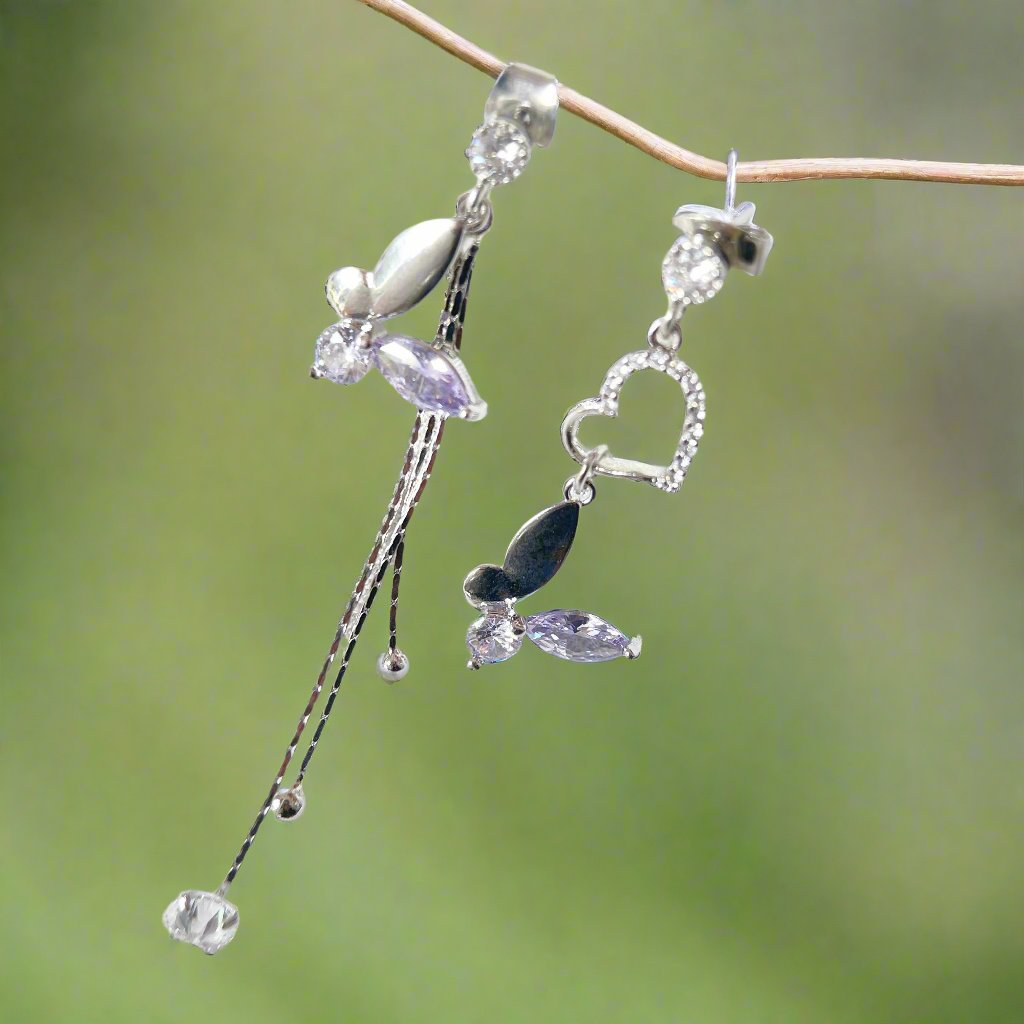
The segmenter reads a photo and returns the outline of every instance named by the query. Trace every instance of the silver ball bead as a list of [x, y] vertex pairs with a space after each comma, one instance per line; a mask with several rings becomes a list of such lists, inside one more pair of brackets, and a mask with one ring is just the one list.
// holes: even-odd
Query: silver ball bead
[[272, 802], [271, 807], [275, 817], [282, 821], [291, 821], [301, 816], [305, 809], [306, 803], [305, 795], [301, 784], [292, 787], [283, 789], [278, 792]]
[[377, 661], [377, 670], [380, 677], [386, 682], [390, 684], [398, 681], [405, 677], [409, 669], [409, 659], [399, 648], [387, 650], [381, 654]]

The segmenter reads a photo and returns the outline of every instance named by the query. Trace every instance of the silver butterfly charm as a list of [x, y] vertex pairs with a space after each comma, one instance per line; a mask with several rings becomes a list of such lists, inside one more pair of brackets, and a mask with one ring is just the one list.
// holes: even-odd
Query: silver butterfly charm
[[574, 609], [555, 609], [523, 617], [515, 609], [516, 602], [540, 589], [557, 573], [571, 549], [579, 520], [580, 502], [567, 500], [540, 512], [521, 527], [510, 543], [502, 565], [485, 564], [477, 567], [465, 578], [464, 591], [467, 601], [483, 613], [468, 629], [466, 641], [472, 657], [468, 666], [474, 669], [508, 660], [521, 648], [524, 636], [542, 650], [564, 660], [586, 663], [605, 661], [621, 657], [634, 658], [639, 657], [642, 641], [640, 637], [629, 637], [598, 615]]
[[327, 300], [342, 319], [324, 330], [316, 341], [311, 376], [347, 385], [356, 383], [375, 365], [401, 397], [423, 410], [473, 421], [484, 418], [488, 407], [480, 397], [462, 360], [454, 353], [409, 336], [384, 332], [383, 322], [410, 310], [439, 283], [451, 266], [466, 236], [465, 222], [460, 218], [446, 218], [422, 222], [401, 233], [390, 243], [371, 272], [355, 267], [344, 267], [330, 274], [325, 287]]

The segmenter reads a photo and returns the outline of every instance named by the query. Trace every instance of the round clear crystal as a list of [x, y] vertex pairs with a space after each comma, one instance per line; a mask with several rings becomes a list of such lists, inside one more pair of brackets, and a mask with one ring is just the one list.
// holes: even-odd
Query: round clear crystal
[[312, 369], [312, 376], [343, 384], [352, 384], [357, 382], [366, 374], [372, 363], [371, 347], [365, 344], [365, 325], [357, 321], [343, 320], [325, 329], [316, 341]]
[[467, 631], [466, 642], [474, 662], [481, 664], [493, 664], [505, 661], [512, 657], [522, 646], [525, 623], [521, 616], [513, 614], [487, 614], [474, 621]]
[[728, 266], [719, 248], [710, 243], [700, 234], [678, 238], [668, 252], [662, 264], [662, 279], [666, 293], [671, 300], [686, 305], [702, 303], [714, 297], [723, 286], [727, 272]]
[[528, 136], [514, 123], [503, 120], [493, 120], [480, 125], [474, 132], [466, 153], [471, 169], [480, 182], [495, 185], [510, 183], [521, 174], [530, 158], [531, 146]]
[[237, 908], [219, 894], [189, 889], [181, 894], [165, 909], [162, 922], [173, 939], [196, 946], [208, 954], [214, 954], [233, 939], [238, 927], [239, 917]]

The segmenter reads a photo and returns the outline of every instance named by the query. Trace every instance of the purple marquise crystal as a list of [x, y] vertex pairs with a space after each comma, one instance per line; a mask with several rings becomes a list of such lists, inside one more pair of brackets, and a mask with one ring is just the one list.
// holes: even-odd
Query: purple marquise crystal
[[374, 359], [379, 370], [400, 396], [419, 408], [469, 420], [480, 420], [486, 413], [487, 406], [480, 398], [461, 360], [415, 338], [396, 334], [389, 334], [381, 337], [374, 350]]
[[630, 638], [600, 617], [583, 611], [558, 609], [528, 616], [526, 620], [527, 636], [542, 650], [565, 660], [583, 663], [602, 662], [625, 656], [636, 657], [639, 653], [639, 638]]

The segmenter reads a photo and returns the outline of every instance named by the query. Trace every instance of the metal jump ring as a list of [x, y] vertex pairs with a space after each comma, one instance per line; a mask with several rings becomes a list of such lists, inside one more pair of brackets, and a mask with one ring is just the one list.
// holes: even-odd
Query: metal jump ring
[[650, 326], [647, 336], [648, 344], [653, 347], [658, 347], [673, 353], [677, 352], [682, 343], [681, 326], [679, 319], [674, 317], [671, 312], [655, 319]]
[[600, 445], [588, 451], [577, 474], [566, 481], [563, 491], [566, 500], [577, 501], [582, 505], [588, 505], [596, 495], [596, 489], [592, 481], [594, 474], [599, 463], [609, 452], [609, 448], [605, 445]]
[[493, 209], [488, 198], [490, 190], [488, 186], [478, 185], [459, 196], [456, 208], [456, 215], [465, 222], [465, 229], [469, 234], [482, 235], [490, 229], [493, 219]]

